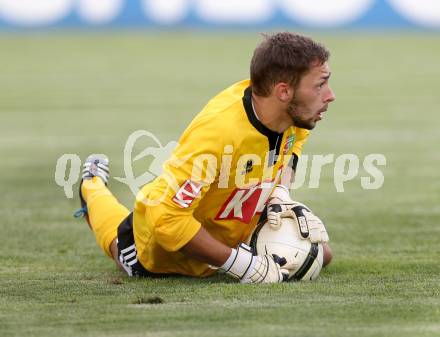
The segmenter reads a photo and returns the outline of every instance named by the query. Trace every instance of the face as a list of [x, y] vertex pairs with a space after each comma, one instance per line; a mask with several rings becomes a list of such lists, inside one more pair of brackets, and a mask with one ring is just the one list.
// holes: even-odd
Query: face
[[316, 123], [322, 119], [324, 114], [327, 109], [329, 104], [335, 100], [335, 96], [329, 85], [329, 78], [331, 73], [327, 61], [321, 65], [312, 66], [309, 72], [302, 77], [298, 86], [294, 91], [293, 97], [287, 107], [287, 113], [296, 127], [312, 130], [316, 125]]

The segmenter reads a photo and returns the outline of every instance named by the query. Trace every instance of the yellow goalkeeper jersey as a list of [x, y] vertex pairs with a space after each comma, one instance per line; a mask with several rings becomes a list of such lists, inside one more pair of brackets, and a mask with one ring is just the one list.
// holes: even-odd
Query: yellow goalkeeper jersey
[[183, 134], [171, 158], [163, 165], [163, 173], [152, 182], [144, 186], [137, 196], [133, 216], [134, 236], [140, 262], [147, 270], [157, 273], [175, 273], [196, 276], [206, 276], [215, 272], [207, 264], [186, 257], [178, 250], [190, 241], [202, 226], [215, 238], [230, 247], [234, 247], [240, 242], [245, 241], [255, 227], [269, 197], [274, 187], [280, 180], [283, 167], [290, 164], [300, 156], [302, 146], [308, 135], [308, 131], [293, 126], [281, 134], [269, 130], [257, 119], [252, 106], [250, 80], [245, 80], [237, 83], [226, 89], [213, 98], [193, 120]]

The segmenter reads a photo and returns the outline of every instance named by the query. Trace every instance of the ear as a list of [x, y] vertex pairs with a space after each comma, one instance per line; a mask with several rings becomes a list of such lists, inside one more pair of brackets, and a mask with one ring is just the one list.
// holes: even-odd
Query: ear
[[293, 88], [287, 83], [283, 82], [280, 82], [274, 85], [274, 93], [277, 98], [284, 103], [290, 102], [293, 97], [294, 93], [294, 92]]

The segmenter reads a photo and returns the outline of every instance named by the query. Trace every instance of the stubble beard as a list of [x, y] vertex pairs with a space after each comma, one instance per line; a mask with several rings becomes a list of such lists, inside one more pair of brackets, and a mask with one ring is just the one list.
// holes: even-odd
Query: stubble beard
[[287, 113], [290, 117], [294, 126], [297, 127], [309, 130], [313, 130], [316, 125], [315, 121], [308, 120], [304, 120], [301, 116], [302, 115], [301, 110], [302, 106], [301, 102], [299, 102], [294, 97], [287, 107]]

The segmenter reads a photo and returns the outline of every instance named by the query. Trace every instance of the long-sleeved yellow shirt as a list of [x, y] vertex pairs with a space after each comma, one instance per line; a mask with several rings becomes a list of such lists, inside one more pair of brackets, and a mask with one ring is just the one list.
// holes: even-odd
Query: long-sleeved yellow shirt
[[163, 173], [152, 182], [142, 188], [136, 199], [133, 215], [134, 235], [138, 253], [138, 259], [147, 270], [157, 273], [175, 273], [196, 276], [206, 276], [215, 272], [207, 264], [186, 257], [178, 250], [190, 241], [202, 226], [215, 238], [230, 247], [235, 247], [240, 241], [245, 241], [256, 225], [259, 217], [274, 187], [280, 180], [282, 168], [288, 165], [293, 153], [299, 157], [303, 144], [308, 136], [307, 130], [292, 126], [283, 133], [279, 134], [268, 129], [257, 119], [252, 106], [250, 81], [246, 80], [237, 83], [226, 89], [209, 101], [184, 132], [171, 158], [164, 164]]

